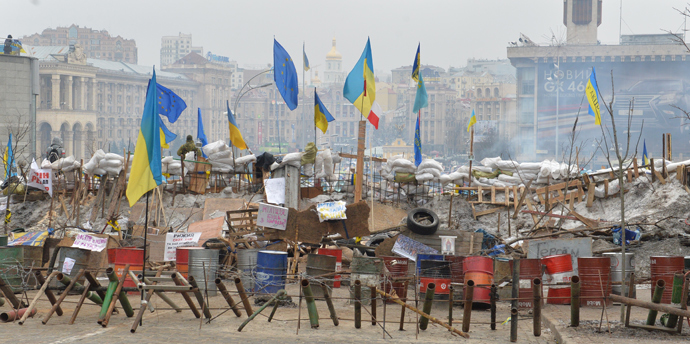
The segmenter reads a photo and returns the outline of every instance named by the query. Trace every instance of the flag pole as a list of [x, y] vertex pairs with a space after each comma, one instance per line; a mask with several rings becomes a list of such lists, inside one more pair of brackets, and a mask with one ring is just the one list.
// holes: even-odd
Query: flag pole
[[[144, 235], [144, 249], [143, 247], [144, 252], [142, 260], [142, 277], [141, 281], [145, 281], [146, 277], [145, 275], [146, 269], [147, 235], [148, 229], [149, 207], [149, 197], [150, 191], [147, 191], [146, 196], [145, 216]], [[145, 302], [144, 297], [144, 290], [141, 293], [141, 307], [145, 307], [144, 302]], [[143, 316], [140, 320], [140, 327], [143, 323]], [[184, 159], [182, 163], [184, 163]]]
[[[305, 123], [306, 119], [305, 112], [306, 88], [306, 82], [305, 69], [306, 65], [304, 60], [305, 54], [306, 56], [305, 49], [305, 43], [303, 40], [303, 66], [302, 70], [303, 74], [303, 79], [302, 100], [302, 105], [303, 103], [302, 112], [302, 119], [303, 117], [302, 124], [303, 128], [305, 128]], [[306, 133], [304, 133], [302, 143], [305, 150], [306, 152]]]
[[[469, 167], [469, 182], [468, 187], [470, 187], [472, 182], [472, 163], [474, 158], [473, 154], [473, 150], [474, 130], [474, 125], [472, 125], [471, 130], [470, 152]], [[468, 194], [469, 196], [469, 191]]]
[[[316, 171], [316, 154], [318, 154], [317, 135], [317, 129], [316, 122], [314, 119], [314, 143], [316, 151], [315, 157], [315, 161], [313, 165], [314, 171], [314, 186], [315, 188], [317, 184]], [[314, 91], [315, 105], [316, 103], [316, 93], [317, 91], [315, 86]]]

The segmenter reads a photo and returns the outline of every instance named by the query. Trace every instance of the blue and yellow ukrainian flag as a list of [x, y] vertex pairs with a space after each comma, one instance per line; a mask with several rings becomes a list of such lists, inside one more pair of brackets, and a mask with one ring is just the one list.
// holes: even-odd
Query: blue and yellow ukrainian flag
[[309, 61], [306, 54], [305, 49], [304, 42], [303, 45], [303, 65], [304, 71], [309, 71], [310, 67]]
[[467, 131], [468, 132], [470, 132], [470, 128], [477, 122], [474, 109], [473, 108], [471, 116], [468, 122]]
[[418, 81], [419, 81], [420, 69], [420, 44], [418, 44], [417, 54], [416, 52], [415, 58], [412, 69], [412, 74], [411, 76], [413, 80]]
[[642, 156], [643, 163], [644, 167], [645, 166], [649, 165], [650, 161], [648, 155], [646, 147], [646, 140], [644, 140], [643, 143], [643, 158]]
[[164, 122], [160, 116], [158, 116], [160, 129], [160, 136], [161, 148], [168, 149], [170, 148], [169, 143], [173, 141], [177, 138], [177, 135], [171, 132], [164, 123]]
[[13, 155], [12, 142], [12, 133], [9, 133], [9, 137], [7, 145], [7, 148], [6, 148], [2, 158], [5, 174], [5, 179], [9, 178], [10, 176], [14, 175], [12, 172], [12, 166], [15, 164]]
[[369, 39], [368, 39], [364, 50], [360, 58], [352, 70], [348, 75], [346, 79], [343, 92], [343, 96], [351, 102], [361, 113], [365, 117], [378, 129], [378, 118], [375, 114], [371, 114], [371, 107], [375, 100], [376, 93], [375, 84], [373, 60], [371, 48]]
[[599, 102], [598, 97], [598, 88], [596, 80], [595, 71], [594, 67], [592, 67], [592, 71], [589, 79], [585, 89], [587, 100], [588, 98], [589, 108], [588, 113], [595, 118], [595, 125], [601, 125], [601, 118]]
[[314, 121], [317, 128], [321, 129], [324, 134], [326, 133], [328, 127], [328, 123], [335, 120], [329, 112], [318, 96], [315, 88], [314, 90], [315, 99], [314, 114]]
[[162, 183], [161, 164], [161, 146], [160, 129], [158, 113], [155, 69], [153, 75], [148, 87], [141, 123], [140, 131], [138, 136], [132, 161], [132, 166], [126, 192], [127, 198], [131, 207], [146, 193]]
[[231, 142], [236, 148], [243, 150], [248, 148], [244, 140], [238, 126], [234, 116], [229, 107], [229, 101], [226, 101], [228, 117], [229, 125], [229, 134]]
[[[416, 124], [414, 143], [415, 165], [415, 166], [419, 166], [419, 165], [422, 161], [422, 147], [421, 143], [420, 126], [420, 116], [418, 113]], [[420, 77], [421, 79], [421, 74]]]

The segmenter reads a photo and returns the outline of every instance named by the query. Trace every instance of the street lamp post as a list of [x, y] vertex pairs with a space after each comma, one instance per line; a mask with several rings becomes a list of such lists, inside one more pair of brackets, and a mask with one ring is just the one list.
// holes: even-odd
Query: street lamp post
[[555, 137], [555, 150], [554, 155], [556, 159], [558, 158], [559, 146], [559, 111], [560, 105], [559, 107], [560, 93], [560, 81], [563, 77], [563, 73], [560, 69], [560, 58], [556, 64], [554, 64], [555, 70], [552, 77], [548, 78], [547, 80], [555, 82], [556, 92], [556, 114]]

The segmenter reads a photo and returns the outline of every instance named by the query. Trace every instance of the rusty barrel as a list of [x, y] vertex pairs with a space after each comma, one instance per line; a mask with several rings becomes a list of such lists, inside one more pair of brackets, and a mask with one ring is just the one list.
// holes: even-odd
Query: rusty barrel
[[494, 281], [494, 265], [493, 259], [487, 257], [477, 256], [471, 256], [465, 258], [463, 262], [463, 267], [465, 272], [464, 281], [471, 280], [475, 283], [473, 295], [473, 303], [479, 303], [490, 304], [490, 286]]
[[[662, 279], [667, 283], [663, 293], [661, 303], [670, 304], [672, 296], [672, 290], [674, 274], [679, 273], [683, 273], [684, 265], [684, 256], [652, 256], [650, 259], [650, 263], [651, 281], [652, 285], [655, 285], [657, 280]], [[653, 293], [653, 287], [651, 291]]]
[[435, 299], [447, 299], [449, 294], [451, 279], [450, 262], [443, 260], [422, 260], [420, 265], [421, 269], [420, 274], [420, 284], [419, 289], [420, 293], [426, 293], [427, 287], [430, 283], [435, 283]]
[[[108, 249], [108, 259], [119, 279], [122, 275], [126, 264], [130, 264], [130, 271], [143, 271], [144, 250], [133, 247], [121, 247], [119, 248]], [[123, 287], [137, 287], [133, 280], [128, 275], [124, 282]], [[139, 292], [130, 292], [134, 294]]]
[[[382, 260], [383, 258], [384, 265], [389, 272], [392, 279], [399, 277], [406, 277], [408, 274], [408, 270], [409, 260], [408, 258], [392, 256], [381, 256]], [[401, 298], [405, 298], [407, 293], [404, 282], [393, 282], [389, 280], [384, 287], [386, 293], [390, 294], [392, 290], [394, 291], [397, 296]]]
[[[518, 307], [521, 309], [531, 309], [533, 306], [533, 301], [534, 295], [532, 282], [536, 278], [541, 278], [541, 270], [542, 268], [541, 259], [537, 258], [529, 258], [527, 259], [520, 259], [519, 284], [519, 294]], [[510, 260], [510, 269], [513, 270], [513, 260]]]
[[[629, 281], [630, 274], [635, 271], [634, 258], [634, 253], [625, 253], [626, 261], [626, 270], [624, 275], [623, 273], [622, 260], [622, 253], [618, 252], [603, 253], [603, 257], [610, 257], [611, 261], [611, 269], [612, 293], [618, 295], [622, 295], [622, 287], [623, 275]], [[631, 296], [623, 295], [632, 298], [636, 298], [636, 290], [633, 290], [633, 294]]]
[[[572, 258], [571, 254], [562, 254], [560, 255], [554, 255], [541, 258], [541, 263], [545, 266], [546, 274], [548, 274], [546, 282], [550, 284], [555, 284], [561, 282], [569, 283], [573, 275]], [[552, 304], [570, 304], [571, 290], [570, 285], [552, 285], [548, 287], [547, 303]]]
[[[336, 257], [336, 262], [335, 271], [342, 271], [342, 249], [333, 249], [319, 248], [316, 253], [322, 255], [332, 256]], [[333, 288], [340, 288], [341, 284], [340, 279], [341, 281], [341, 275], [337, 274], [334, 278]]]
[[464, 275], [463, 262], [466, 257], [464, 256], [460, 256], [446, 255], [443, 259], [450, 262], [451, 276], [451, 283], [464, 283]]
[[315, 284], [317, 282], [324, 282], [329, 288], [333, 288], [334, 275], [322, 276], [336, 271], [336, 257], [327, 255], [313, 254], [307, 254], [307, 263], [306, 272], [308, 277], [314, 281], [310, 282], [313, 284], [312, 293], [314, 297], [323, 297], [323, 289]]
[[370, 295], [370, 288], [380, 288], [381, 276], [384, 265], [383, 259], [379, 257], [353, 257], [350, 267], [351, 271], [350, 284], [350, 296], [354, 298], [354, 281], [358, 280], [361, 282], [362, 304], [368, 305], [371, 299], [365, 295]]
[[[606, 296], [612, 294], [611, 273], [611, 264], [610, 257], [578, 257], [578, 275], [580, 279], [580, 306], [602, 307], [602, 294]], [[606, 306], [612, 306], [612, 301], [610, 298], [606, 300]]]

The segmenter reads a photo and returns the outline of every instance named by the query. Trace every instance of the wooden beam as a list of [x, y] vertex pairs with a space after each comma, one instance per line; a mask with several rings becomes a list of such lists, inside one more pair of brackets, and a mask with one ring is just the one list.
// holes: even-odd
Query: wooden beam
[[570, 210], [570, 214], [571, 214], [578, 220], [583, 223], [588, 227], [591, 228], [595, 228], [597, 227], [597, 223], [595, 220], [589, 219], [574, 211], [575, 210]]
[[661, 174], [661, 173], [656, 170], [654, 170], [653, 173], [658, 178], [661, 183], [662, 184], [666, 184], [666, 180], [665, 179]]
[[[535, 211], [535, 209], [530, 199], [529, 198], [525, 198], [525, 202], [527, 206], [530, 211]], [[536, 226], [539, 221], [535, 214], [531, 214], [533, 221]]]
[[359, 121], [358, 141], [357, 150], [357, 161], [356, 170], [354, 203], [359, 202], [362, 198], [362, 183], [364, 179], [363, 171], [364, 159], [365, 140], [366, 134], [366, 121]]
[[525, 186], [520, 188], [520, 193], [521, 193], [519, 202], [516, 203], [515, 207], [515, 211], [512, 217], [513, 219], [517, 219], [518, 210], [522, 205], [526, 198], [526, 196], [529, 192], [529, 188], [531, 185], [532, 181], [530, 179]]
[[505, 186], [507, 187], [504, 187], [504, 193], [505, 205], [507, 208], [510, 204], [509, 195], [509, 187]]
[[483, 202], [483, 197], [482, 186], [478, 186], [477, 189], [478, 200], [480, 203]]
[[[496, 212], [502, 209], [504, 207], [496, 207], [498, 208], [494, 208], [481, 211], [474, 213], [475, 218], [481, 216], [491, 214]], [[473, 210], [474, 212], [474, 209]]]
[[635, 178], [639, 178], [639, 172], [638, 168], [637, 159], [638, 158], [633, 159], [633, 171]]
[[608, 196], [609, 185], [609, 181], [608, 180], [604, 180], [604, 198], [607, 198]]
[[587, 202], [586, 207], [592, 207], [595, 196], [595, 185], [591, 183], [588, 189]]
[[574, 220], [578, 220], [576, 217], [572, 216], [563, 215], [548, 213], [538, 211], [528, 210], [523, 210], [520, 212], [534, 215], [538, 215], [550, 217], [562, 219]]
[[492, 204], [495, 203], [496, 190], [494, 186], [492, 184], [491, 189], [491, 202]]

